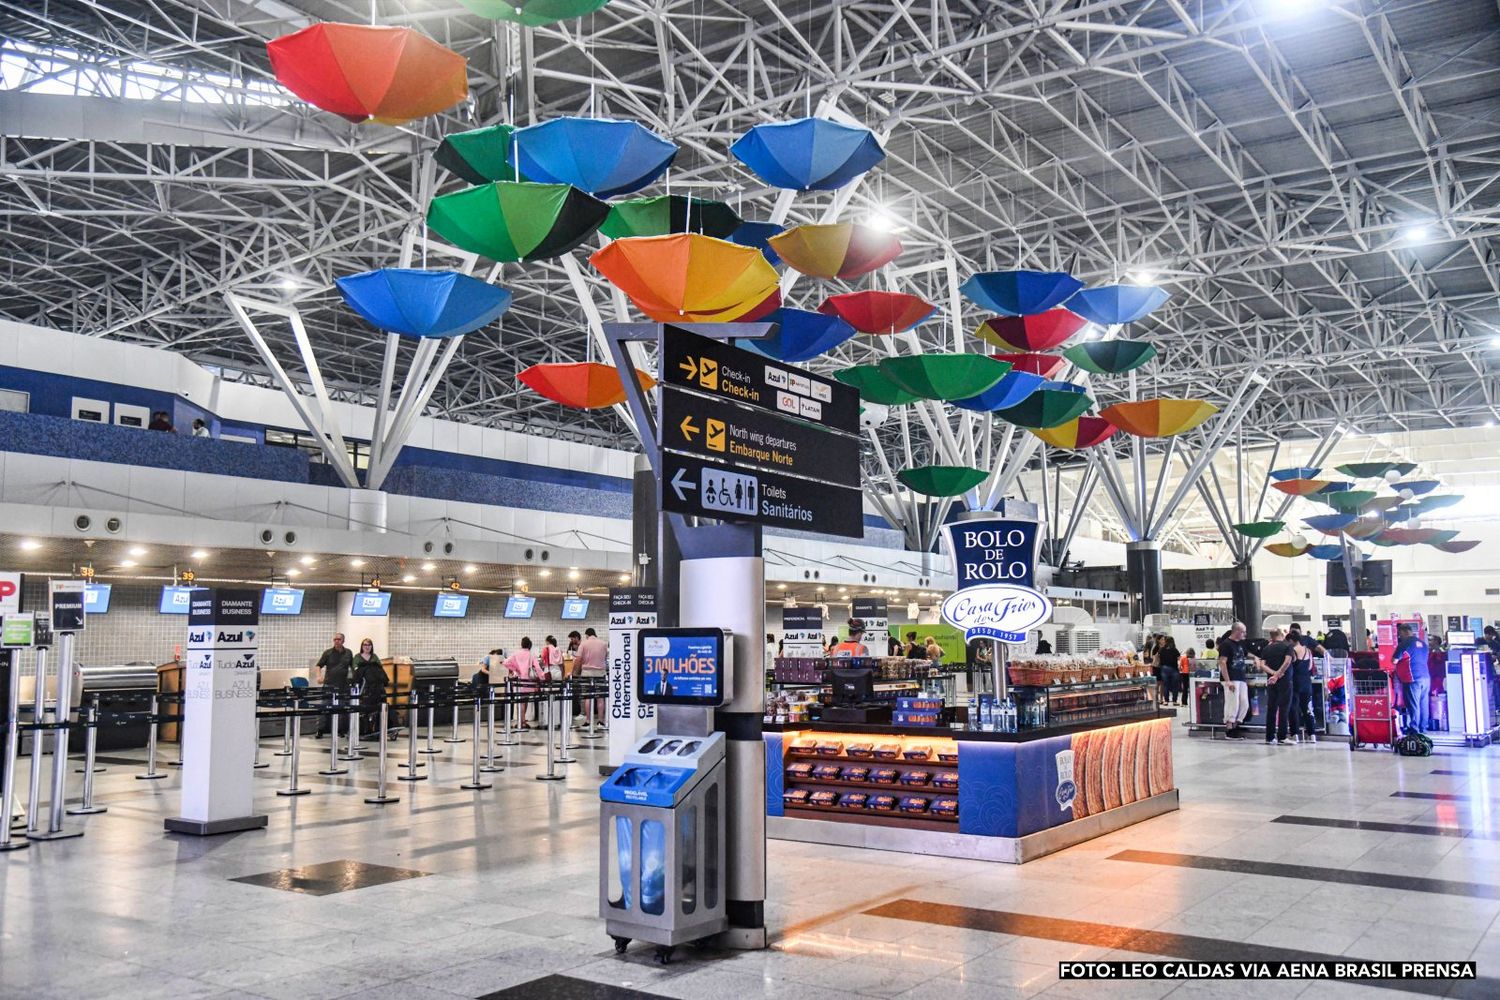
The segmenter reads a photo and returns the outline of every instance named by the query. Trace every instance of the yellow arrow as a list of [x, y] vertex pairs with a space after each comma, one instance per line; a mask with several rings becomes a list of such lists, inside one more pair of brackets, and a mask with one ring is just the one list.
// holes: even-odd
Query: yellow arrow
[[679, 363], [679, 368], [684, 371], [688, 380], [691, 381], [697, 377], [698, 368], [696, 358], [690, 357], [685, 361]]
[[692, 424], [692, 417], [689, 415], [684, 417], [679, 426], [680, 429], [685, 439], [690, 442], [692, 441], [692, 436], [701, 429]]

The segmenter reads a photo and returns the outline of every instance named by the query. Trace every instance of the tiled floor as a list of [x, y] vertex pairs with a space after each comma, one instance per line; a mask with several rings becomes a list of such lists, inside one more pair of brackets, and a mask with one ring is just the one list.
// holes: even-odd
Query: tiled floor
[[596, 914], [597, 784], [592, 751], [579, 751], [565, 782], [537, 782], [542, 747], [523, 744], [490, 790], [467, 793], [468, 745], [438, 744], [446, 753], [428, 760], [430, 781], [390, 784], [399, 804], [365, 805], [376, 761], [357, 761], [347, 776], [319, 777], [327, 755], [309, 738], [302, 765], [307, 797], [277, 798], [288, 765], [267, 740], [256, 805], [271, 816], [266, 830], [204, 840], [163, 834], [162, 819], [177, 812], [179, 772], [160, 782], [136, 782], [124, 751], [96, 779], [103, 815], [67, 818], [88, 835], [0, 856], [0, 996], [38, 998], [402, 998], [711, 998], [986, 997], [1394, 997], [1410, 990], [1427, 995], [1500, 996], [1500, 978], [1475, 983], [1177, 982], [1086, 983], [1058, 980], [1058, 961], [1068, 959], [1355, 957], [1375, 960], [1474, 959], [1484, 977], [1500, 976], [1500, 748], [1408, 760], [1333, 744], [1286, 748], [1177, 737], [1182, 810], [1022, 867], [775, 842], [769, 846], [768, 952], [684, 952], [673, 965], [656, 967], [645, 949], [617, 958]]

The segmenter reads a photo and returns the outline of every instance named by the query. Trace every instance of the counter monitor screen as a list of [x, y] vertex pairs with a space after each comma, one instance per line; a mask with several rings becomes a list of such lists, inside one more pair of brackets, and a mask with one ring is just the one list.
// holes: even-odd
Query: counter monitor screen
[[205, 588], [174, 586], [169, 585], [162, 588], [159, 611], [163, 614], [188, 614], [190, 610], [190, 595], [196, 590], [200, 590]]
[[[1356, 567], [1354, 572], [1356, 597], [1392, 596], [1392, 560], [1366, 560]], [[1335, 560], [1327, 563], [1325, 593], [1331, 597], [1349, 597], [1346, 570], [1342, 561]]]
[[563, 601], [561, 617], [562, 620], [584, 620], [587, 616], [590, 600], [581, 598], [568, 598]]
[[723, 630], [707, 628], [644, 629], [639, 634], [640, 668], [637, 674], [637, 693], [641, 703], [663, 705], [719, 706], [723, 703], [726, 688], [725, 637]]
[[535, 598], [524, 596], [510, 596], [507, 601], [504, 617], [508, 619], [531, 619], [535, 603]]
[[873, 672], [870, 668], [840, 669], [836, 668], [832, 672], [833, 699], [836, 704], [852, 705], [871, 700], [874, 696]]
[[85, 585], [85, 612], [89, 615], [108, 613], [111, 594], [111, 584], [93, 584]]
[[1475, 635], [1473, 631], [1450, 631], [1447, 636], [1449, 646], [1462, 646], [1471, 647], [1475, 645]]
[[441, 618], [466, 618], [469, 595], [457, 593], [438, 593], [434, 609], [434, 617]]
[[382, 591], [359, 591], [354, 593], [350, 611], [350, 616], [377, 617], [384, 617], [389, 615], [390, 593]]
[[260, 611], [261, 615], [299, 615], [302, 610], [304, 590], [289, 588], [266, 588], [263, 593]]

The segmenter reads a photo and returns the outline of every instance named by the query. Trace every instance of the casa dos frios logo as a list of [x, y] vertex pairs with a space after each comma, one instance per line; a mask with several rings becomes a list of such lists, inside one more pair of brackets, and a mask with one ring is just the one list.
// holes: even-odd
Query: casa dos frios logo
[[1007, 584], [990, 584], [965, 588], [949, 596], [943, 603], [942, 616], [945, 621], [964, 632], [967, 641], [981, 636], [1007, 642], [1023, 642], [1027, 632], [1049, 619], [1053, 609], [1051, 601], [1043, 594], [1031, 588]]

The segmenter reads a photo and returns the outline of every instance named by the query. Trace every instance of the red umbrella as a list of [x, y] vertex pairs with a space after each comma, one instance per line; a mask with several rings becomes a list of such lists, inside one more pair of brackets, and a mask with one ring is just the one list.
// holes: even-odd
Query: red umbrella
[[858, 331], [868, 334], [886, 335], [905, 331], [924, 321], [935, 311], [936, 307], [917, 296], [902, 293], [882, 291], [862, 291], [831, 296], [819, 307], [819, 313], [841, 317]]
[[1065, 309], [1057, 308], [1042, 313], [1028, 316], [998, 316], [985, 320], [975, 333], [978, 337], [998, 347], [1032, 352], [1048, 350], [1063, 343], [1086, 325], [1085, 319]]
[[311, 104], [356, 123], [372, 120], [387, 124], [399, 124], [440, 112], [462, 102], [468, 95], [465, 58], [410, 28], [333, 23], [320, 23], [266, 43], [273, 70], [282, 85]]
[[997, 360], [1011, 362], [1013, 371], [1024, 371], [1051, 380], [1066, 362], [1066, 357], [1041, 353], [997, 353], [990, 356]]
[[[518, 374], [518, 380], [549, 400], [577, 409], [598, 409], [625, 402], [626, 398], [624, 386], [617, 369], [613, 366], [594, 362], [577, 363], [542, 363], [531, 366]], [[648, 390], [657, 383], [647, 372], [636, 369], [635, 373], [642, 387]]]

